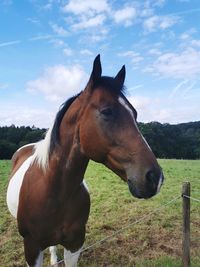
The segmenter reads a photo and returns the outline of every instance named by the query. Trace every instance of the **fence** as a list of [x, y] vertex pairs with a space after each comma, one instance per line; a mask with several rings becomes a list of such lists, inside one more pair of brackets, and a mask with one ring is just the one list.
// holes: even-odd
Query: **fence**
[[[82, 253], [99, 245], [109, 240], [125, 230], [135, 225], [148, 219], [154, 214], [159, 211], [163, 209], [167, 206], [175, 202], [179, 199], [182, 198], [183, 202], [182, 201], [183, 224], [182, 251], [182, 266], [185, 267], [190, 267], [190, 200], [198, 202], [200, 202], [200, 199], [195, 198], [190, 196], [190, 183], [188, 182], [184, 182], [182, 188], [182, 193], [181, 195], [176, 197], [162, 205], [148, 214], [133, 222], [123, 227], [116, 231], [112, 234], [82, 249], [81, 252]], [[51, 267], [56, 266], [64, 262], [64, 260], [60, 261], [54, 265], [48, 266]], [[73, 256], [77, 254], [75, 253], [74, 252]]]
[[183, 246], [182, 251], [183, 249], [182, 257], [183, 267], [190, 267], [190, 200], [198, 202], [200, 202], [200, 199], [195, 198], [190, 196], [190, 183], [188, 182], [184, 182], [186, 183], [183, 183], [182, 191], [183, 205], [183, 240], [182, 244]]

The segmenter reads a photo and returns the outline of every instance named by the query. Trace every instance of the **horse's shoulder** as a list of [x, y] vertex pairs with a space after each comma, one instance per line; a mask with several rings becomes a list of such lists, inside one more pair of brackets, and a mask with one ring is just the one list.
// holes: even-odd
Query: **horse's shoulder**
[[12, 169], [10, 177], [11, 179], [12, 177], [24, 162], [24, 161], [34, 153], [34, 147], [35, 143], [30, 143], [32, 144], [25, 145], [18, 149], [13, 155], [11, 160], [12, 162]]

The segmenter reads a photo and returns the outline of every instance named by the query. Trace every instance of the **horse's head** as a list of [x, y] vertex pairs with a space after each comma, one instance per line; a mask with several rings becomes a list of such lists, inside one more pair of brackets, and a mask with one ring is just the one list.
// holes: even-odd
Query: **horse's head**
[[125, 78], [125, 67], [124, 65], [115, 78], [101, 76], [101, 69], [100, 56], [97, 56], [94, 62], [92, 72], [88, 83], [80, 98], [81, 101], [85, 102], [84, 107], [81, 113], [79, 124], [79, 134], [81, 147], [84, 154], [89, 158], [95, 161], [102, 163], [127, 182], [131, 193], [136, 197], [141, 198], [150, 198], [158, 192], [163, 181], [163, 174], [152, 151], [140, 132], [136, 124], [137, 113], [133, 106], [129, 103], [123, 93], [123, 86]]

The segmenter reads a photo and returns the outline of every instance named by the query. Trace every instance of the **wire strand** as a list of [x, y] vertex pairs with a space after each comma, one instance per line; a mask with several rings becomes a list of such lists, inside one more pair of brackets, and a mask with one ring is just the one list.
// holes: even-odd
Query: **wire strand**
[[[82, 249], [81, 252], [82, 253], [96, 246], [101, 244], [106, 241], [114, 237], [120, 233], [136, 224], [140, 223], [140, 222], [144, 221], [156, 212], [161, 210], [163, 209], [170, 204], [181, 198], [181, 196], [177, 196], [159, 207], [153, 210], [153, 211], [137, 220], [136, 220], [129, 224], [119, 229], [112, 234], [103, 238], [88, 246]], [[55, 264], [50, 266], [51, 267], [56, 266], [56, 264], [58, 264], [62, 262], [64, 262], [64, 260], [61, 260]], [[78, 253], [75, 253], [71, 256], [73, 257]]]
[[200, 199], [195, 198], [185, 195], [183, 195], [183, 197], [193, 200], [197, 202], [200, 202]]

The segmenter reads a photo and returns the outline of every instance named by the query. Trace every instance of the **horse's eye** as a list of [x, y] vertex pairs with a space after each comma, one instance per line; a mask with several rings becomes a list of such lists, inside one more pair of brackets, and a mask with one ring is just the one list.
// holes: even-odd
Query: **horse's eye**
[[107, 116], [105, 117], [109, 117], [113, 115], [113, 111], [112, 108], [105, 108], [100, 111], [102, 115]]

